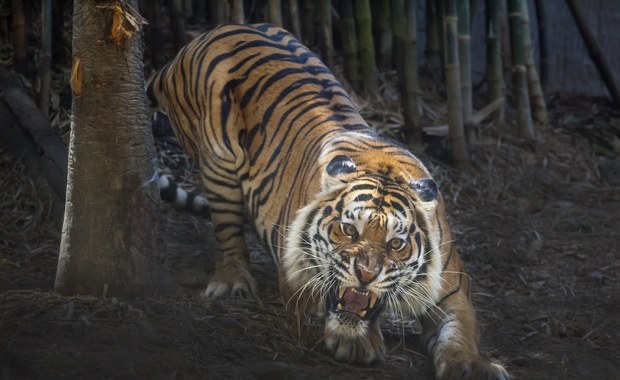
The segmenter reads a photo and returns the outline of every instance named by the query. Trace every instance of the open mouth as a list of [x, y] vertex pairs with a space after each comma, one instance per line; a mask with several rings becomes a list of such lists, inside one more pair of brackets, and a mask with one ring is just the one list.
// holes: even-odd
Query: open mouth
[[370, 319], [374, 319], [381, 309], [382, 305], [376, 294], [370, 291], [357, 289], [352, 287], [341, 287], [333, 289], [330, 295], [329, 309], [333, 312], [340, 313], [347, 313], [358, 317], [363, 320]]

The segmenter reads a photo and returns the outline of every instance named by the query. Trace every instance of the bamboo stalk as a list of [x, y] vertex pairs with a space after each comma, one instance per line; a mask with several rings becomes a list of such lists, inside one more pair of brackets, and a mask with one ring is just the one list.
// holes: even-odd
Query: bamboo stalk
[[359, 91], [361, 86], [361, 80], [359, 68], [358, 53], [358, 46], [353, 9], [353, 0], [341, 0], [340, 5], [341, 23], [340, 21], [344, 58], [344, 74], [346, 78], [355, 91]]
[[458, 27], [458, 47], [460, 75], [460, 85], [463, 113], [463, 118], [464, 126], [470, 143], [475, 141], [475, 125], [472, 124], [472, 116], [473, 112], [472, 97], [471, 62], [471, 55], [470, 16], [469, 1], [459, 1], [457, 5]]
[[577, 5], [573, 0], [565, 0], [574, 18], [585, 44], [590, 56], [598, 71], [610, 94], [613, 102], [618, 106], [620, 106], [620, 92], [617, 87], [615, 81], [612, 71], [606, 61], [599, 44], [590, 30]]
[[13, 68], [17, 73], [26, 74], [27, 41], [26, 34], [26, 27], [22, 0], [12, 0], [11, 4], [12, 16], [13, 50]]
[[382, 1], [378, 3], [377, 31], [378, 37], [378, 64], [382, 69], [386, 70], [392, 67], [392, 45], [393, 41], [390, 6], [390, 2], [386, 1]]
[[173, 32], [174, 37], [174, 41], [175, 51], [179, 51], [182, 47], [186, 45], [187, 41], [187, 36], [185, 30], [185, 22], [183, 9], [181, 0], [167, 0], [171, 15], [170, 13], [171, 28]]
[[269, 0], [268, 3], [268, 8], [269, 22], [277, 26], [282, 27], [283, 25], [282, 15], [281, 8], [281, 1], [279, 0]]
[[302, 26], [302, 36], [303, 42], [306, 46], [310, 47], [314, 47], [314, 30], [315, 32], [314, 23], [314, 4], [313, 0], [303, 0]]
[[332, 27], [331, 10], [332, 4], [331, 0], [319, 0], [318, 14], [320, 25], [321, 39], [320, 43], [321, 47], [321, 55], [324, 62], [333, 70], [334, 64], [334, 55], [333, 38]]
[[[243, 4], [243, 0], [231, 0], [230, 3], [230, 21], [234, 23], [238, 23], [241, 24], [245, 23], [245, 17]], [[198, 1], [201, 2], [200, 0]]]
[[545, 88], [547, 83], [550, 63], [548, 54], [549, 38], [547, 28], [547, 17], [546, 6], [543, 0], [535, 0], [536, 13], [537, 19], [539, 47], [540, 67], [540, 79], [542, 87]]
[[40, 64], [40, 80], [39, 103], [39, 107], [44, 115], [48, 117], [49, 107], [50, 79], [50, 70], [52, 58], [52, 0], [42, 0], [42, 22]]
[[543, 124], [548, 124], [548, 117], [544, 94], [542, 88], [534, 59], [529, 18], [529, 13], [527, 5], [527, 1], [521, 0], [521, 7], [523, 33], [524, 56], [527, 73], [527, 77], [532, 116], [539, 122]]
[[403, 50], [406, 24], [404, 0], [390, 0], [391, 6], [392, 24], [393, 46], [393, 58], [396, 68], [399, 73], [403, 73], [403, 67], [401, 67], [404, 60], [403, 57], [404, 53]]
[[358, 39], [359, 43], [360, 67], [365, 89], [370, 96], [377, 96], [379, 93], [379, 88], [375, 58], [373, 37], [372, 34], [372, 21], [369, 0], [356, 0], [356, 15], [359, 37]]
[[420, 142], [422, 136], [420, 118], [420, 109], [418, 91], [419, 86], [418, 79], [417, 48], [417, 23], [416, 0], [406, 0], [405, 6], [406, 23], [403, 44], [403, 52], [402, 77], [403, 86], [401, 98], [404, 120], [404, 131], [407, 142], [411, 145], [416, 142]]
[[469, 163], [469, 157], [467, 152], [463, 122], [462, 103], [460, 88], [461, 81], [460, 78], [458, 44], [458, 21], [456, 9], [456, 0], [443, 0], [444, 57], [446, 81], [447, 101], [449, 132], [449, 140], [452, 156], [454, 163], [457, 168], [465, 168]]
[[430, 0], [426, 0], [426, 22], [427, 38], [425, 50], [425, 55], [429, 68], [433, 73], [440, 70], [442, 59], [441, 55], [442, 45], [442, 24], [441, 15], [439, 12], [442, 1]]
[[296, 38], [300, 41], [302, 37], [300, 21], [299, 12], [298, 0], [289, 0], [289, 10], [291, 26], [292, 31]]
[[[488, 88], [488, 95], [487, 102], [491, 103], [504, 96], [504, 84], [502, 58], [502, 42], [501, 33], [500, 0], [485, 0], [485, 6], [486, 28], [486, 57], [487, 67], [486, 76]], [[504, 106], [502, 105], [493, 115], [496, 122], [502, 126], [505, 122]]]
[[508, 0], [508, 14], [510, 33], [510, 38], [512, 65], [513, 93], [515, 101], [516, 121], [517, 128], [521, 137], [529, 139], [534, 138], [534, 130], [531, 118], [531, 114], [527, 83], [527, 71], [525, 62], [523, 28], [521, 10], [521, 0]]

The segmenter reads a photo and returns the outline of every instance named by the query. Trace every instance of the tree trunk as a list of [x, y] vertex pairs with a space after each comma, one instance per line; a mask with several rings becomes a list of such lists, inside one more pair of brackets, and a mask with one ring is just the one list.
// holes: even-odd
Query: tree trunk
[[469, 1], [458, 1], [457, 11], [458, 13], [458, 47], [460, 74], [461, 86], [460, 84], [463, 110], [463, 117], [464, 127], [467, 133], [469, 143], [475, 142], [475, 125], [473, 125], [472, 83], [471, 76], [471, 53], [470, 16]]
[[391, 9], [390, 10], [392, 18], [393, 51], [393, 61], [398, 72], [401, 73], [404, 69], [402, 66], [404, 60], [403, 57], [404, 53], [403, 51], [405, 35], [406, 20], [404, 0], [390, 0]]
[[544, 94], [542, 88], [539, 78], [538, 73], [534, 59], [529, 18], [529, 13], [527, 5], [527, 1], [522, 1], [522, 9], [521, 9], [523, 24], [522, 22], [523, 32], [524, 56], [527, 73], [527, 77], [530, 100], [533, 117], [539, 122], [543, 124], [548, 124], [548, 117]]
[[320, 27], [320, 35], [321, 41], [319, 42], [322, 59], [329, 68], [333, 70], [334, 66], [334, 51], [333, 42], [332, 25], [331, 10], [332, 4], [331, 0], [320, 0], [318, 7], [318, 16]]
[[170, 18], [172, 33], [173, 31], [175, 51], [178, 51], [187, 44], [188, 40], [186, 33], [184, 14], [184, 10], [182, 5], [181, 0], [167, 0], [169, 6], [170, 12]]
[[302, 37], [304, 45], [305, 45], [311, 48], [314, 47], [315, 37], [314, 32], [315, 30], [314, 25], [315, 21], [314, 16], [314, 4], [313, 0], [303, 0], [302, 28]]
[[446, 82], [449, 134], [449, 142], [453, 160], [456, 167], [461, 168], [468, 166], [469, 160], [466, 145], [463, 122], [462, 104], [460, 87], [461, 83], [459, 65], [458, 42], [458, 21], [456, 9], [456, 0], [443, 0], [444, 40], [444, 55]]
[[416, 0], [405, 0], [405, 15], [406, 23], [402, 49], [403, 55], [403, 60], [401, 76], [403, 84], [402, 89], [401, 101], [403, 109], [405, 137], [409, 145], [421, 142], [421, 138], [420, 109], [418, 91], [419, 84], [418, 79], [417, 48], [417, 23]]
[[142, 59], [142, 40], [140, 32], [143, 20], [135, 10], [135, 2], [83, 0], [75, 3], [73, 22], [73, 50], [74, 58], [71, 81], [73, 96], [73, 116], [69, 153], [67, 197], [55, 288], [61, 294], [103, 295], [128, 297], [147, 296], [166, 291], [171, 282], [162, 252], [163, 225], [160, 213], [156, 171], [154, 143], [147, 116]]
[[341, 22], [340, 21], [344, 58], [344, 74], [346, 78], [355, 91], [359, 91], [361, 87], [361, 80], [359, 68], [358, 53], [358, 46], [353, 9], [353, 0], [340, 0]]
[[426, 0], [426, 24], [427, 38], [425, 50], [425, 55], [428, 67], [434, 76], [438, 77], [437, 73], [441, 72], [442, 60], [441, 54], [442, 48], [442, 27], [441, 10], [442, 0]]
[[531, 114], [527, 83], [527, 72], [525, 64], [524, 45], [521, 10], [521, 0], [508, 0], [508, 12], [510, 32], [510, 40], [512, 64], [513, 92], [515, 101], [516, 121], [517, 128], [521, 137], [528, 139], [534, 138], [534, 132]]
[[378, 96], [379, 92], [379, 88], [375, 58], [374, 45], [372, 33], [372, 21], [369, 0], [356, 0], [356, 20], [357, 20], [360, 61], [360, 68], [365, 90], [372, 96]]
[[[501, 17], [499, 0], [485, 0], [486, 32], [486, 54], [487, 68], [486, 74], [488, 90], [488, 103], [492, 103], [498, 99], [504, 97], [504, 84], [502, 58]], [[494, 120], [502, 126], [505, 122], [504, 104], [494, 114]]]
[[152, 64], [155, 69], [160, 69], [166, 62], [164, 55], [164, 49], [160, 48], [164, 46], [163, 31], [161, 20], [161, 15], [160, 6], [154, 1], [145, 0], [142, 8], [148, 20], [148, 25], [145, 26], [145, 33], [149, 42], [147, 45], [149, 48], [150, 56], [152, 60]]
[[22, 0], [11, 0], [12, 20], [13, 48], [14, 48], [13, 55], [13, 69], [18, 73], [26, 75], [27, 73], [26, 63], [27, 53], [27, 47], [26, 26]]
[[384, 70], [388, 70], [393, 67], [392, 64], [392, 48], [393, 38], [391, 21], [390, 2], [388, 1], [382, 1], [377, 4], [378, 8], [377, 26], [378, 42], [378, 65]]

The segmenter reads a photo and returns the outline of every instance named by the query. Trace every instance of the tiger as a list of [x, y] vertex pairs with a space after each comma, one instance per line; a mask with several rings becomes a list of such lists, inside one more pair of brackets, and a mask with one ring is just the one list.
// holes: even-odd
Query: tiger
[[366, 123], [343, 86], [321, 60], [287, 31], [269, 24], [245, 25], [225, 24], [195, 38], [148, 80], [147, 95], [150, 105], [167, 113], [179, 142], [197, 165], [210, 210], [218, 252], [215, 270], [203, 295], [209, 299], [230, 295], [258, 299], [257, 284], [249, 269], [249, 252], [243, 235], [245, 215], [277, 265], [279, 291], [286, 309], [298, 324], [310, 317], [319, 319], [326, 351], [339, 361], [364, 365], [383, 361], [387, 354], [380, 324], [386, 314], [422, 321], [422, 342], [432, 359], [437, 379], [510, 379], [505, 368], [482, 357], [479, 351], [480, 334], [471, 298], [470, 281], [450, 233], [442, 195], [425, 165], [405, 147], [380, 135]]

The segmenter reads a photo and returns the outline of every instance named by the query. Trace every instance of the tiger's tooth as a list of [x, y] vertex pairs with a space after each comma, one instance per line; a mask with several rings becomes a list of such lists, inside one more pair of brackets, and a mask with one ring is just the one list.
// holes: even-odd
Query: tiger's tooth
[[338, 294], [338, 298], [343, 298], [345, 292], [345, 288], [344, 287], [340, 287], [342, 288], [339, 288]]
[[343, 305], [340, 303], [337, 304], [337, 309], [338, 311], [342, 311], [343, 309]]
[[359, 312], [358, 315], [362, 318], [364, 318], [366, 316], [367, 312], [366, 310], [363, 310]]
[[374, 292], [370, 294], [369, 308], [373, 308], [375, 305], [377, 301], [377, 296]]

